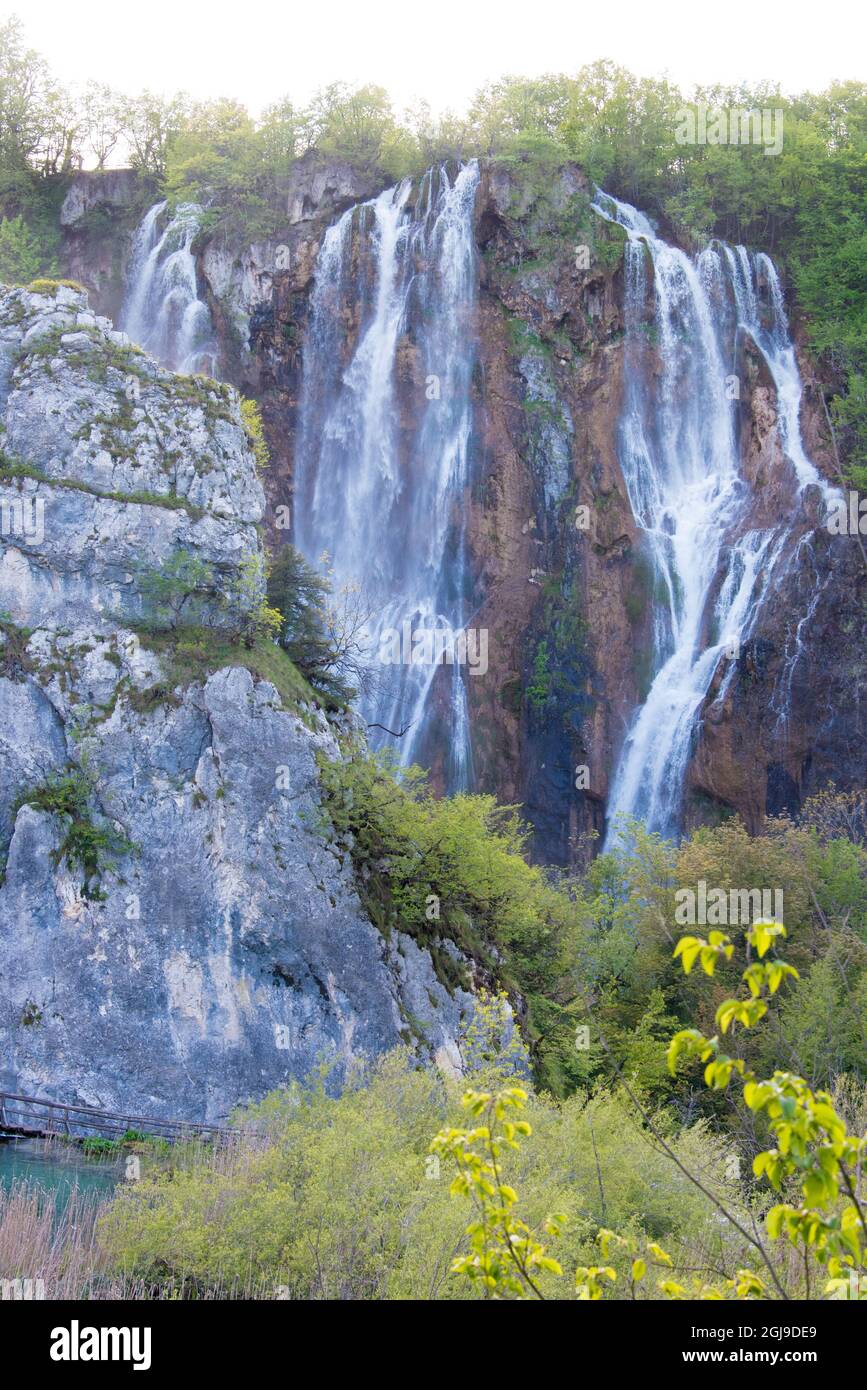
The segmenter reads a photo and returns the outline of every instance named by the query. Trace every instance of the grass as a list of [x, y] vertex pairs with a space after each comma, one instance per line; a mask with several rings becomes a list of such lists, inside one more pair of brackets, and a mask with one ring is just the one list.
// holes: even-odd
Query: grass
[[274, 684], [285, 707], [304, 717], [303, 704], [320, 705], [322, 701], [283, 649], [265, 638], [258, 638], [250, 649], [240, 642], [234, 642], [209, 629], [196, 627], [182, 628], [173, 631], [152, 629], [146, 625], [127, 624], [135, 627], [143, 646], [160, 657], [167, 672], [165, 681], [144, 691], [132, 692], [130, 700], [134, 708], [145, 710], [167, 701], [176, 687], [205, 681], [208, 676], [221, 669], [236, 666], [246, 667], [258, 678]]
[[43, 1280], [47, 1299], [85, 1297], [108, 1273], [110, 1264], [98, 1245], [96, 1230], [97, 1220], [107, 1206], [107, 1199], [100, 1200], [73, 1190], [63, 1211], [58, 1213], [51, 1194], [25, 1181], [14, 1181], [9, 1189], [0, 1188], [0, 1279]]
[[57, 289], [62, 287], [71, 289], [75, 291], [86, 293], [86, 287], [74, 280], [68, 279], [60, 279], [40, 278], [33, 281], [26, 286], [27, 292], [39, 294], [55, 294]]
[[[179, 1269], [165, 1268], [159, 1279], [129, 1276], [100, 1241], [100, 1223], [112, 1204], [111, 1194], [84, 1193], [74, 1186], [62, 1208], [55, 1202], [54, 1193], [22, 1178], [5, 1188], [0, 1184], [0, 1280], [42, 1280], [46, 1300], [97, 1300], [114, 1299], [156, 1301], [184, 1299], [229, 1301], [280, 1297], [273, 1278], [251, 1274], [244, 1278], [214, 1278], [207, 1283]], [[210, 1157], [204, 1153], [200, 1161], [213, 1164], [219, 1172], [234, 1153], [234, 1148]]]
[[129, 492], [101, 491], [76, 479], [52, 478], [33, 466], [12, 460], [0, 454], [0, 480], [10, 480], [28, 478], [48, 486], [81, 492], [89, 495], [124, 504], [133, 504], [147, 506], [157, 506], [172, 510], [184, 510], [196, 521], [207, 515], [205, 509], [196, 506], [174, 493], [165, 494], [142, 491]]

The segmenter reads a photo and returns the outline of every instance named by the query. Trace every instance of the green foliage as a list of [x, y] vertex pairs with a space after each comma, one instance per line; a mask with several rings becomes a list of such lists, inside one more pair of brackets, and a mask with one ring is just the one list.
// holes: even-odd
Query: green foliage
[[419, 768], [395, 775], [387, 758], [347, 749], [341, 762], [321, 761], [324, 810], [339, 839], [346, 843], [356, 871], [357, 887], [372, 919], [386, 936], [396, 929], [408, 933], [430, 951], [441, 981], [449, 988], [469, 983], [448, 942], [476, 962], [477, 971], [491, 982], [499, 981], [525, 1003], [524, 1030], [540, 1082], [560, 1094], [580, 1077], [580, 1058], [574, 1047], [574, 991], [568, 976], [582, 928], [580, 907], [569, 895], [551, 886], [542, 870], [526, 863], [526, 831], [513, 807], [498, 806], [493, 797], [461, 795], [443, 800], [435, 797]]
[[539, 631], [543, 634], [538, 641], [533, 656], [526, 694], [531, 719], [544, 724], [555, 718], [565, 727], [577, 729], [588, 710], [588, 699], [585, 692], [587, 668], [587, 624], [581, 615], [574, 581], [562, 580], [547, 582], [536, 622]]
[[270, 461], [270, 452], [265, 437], [263, 421], [259, 404], [254, 400], [242, 397], [240, 402], [241, 414], [245, 430], [253, 451], [257, 467], [261, 472], [267, 467]]
[[[806, 806], [802, 825], [784, 819], [768, 822], [764, 835], [750, 836], [737, 819], [696, 831], [679, 849], [632, 826], [620, 852], [598, 857], [584, 878], [584, 934], [578, 937], [580, 987], [593, 1004], [588, 1016], [592, 1046], [582, 1055], [587, 1079], [607, 1074], [613, 1058], [639, 1092], [660, 1100], [669, 1092], [662, 1068], [664, 1030], [690, 1021], [711, 1032], [717, 1007], [750, 963], [742, 938], [715, 963], [710, 989], [701, 985], [696, 967], [687, 975], [672, 968], [671, 939], [684, 928], [676, 926], [676, 892], [704, 883], [724, 890], [779, 889], [783, 895], [789, 940], [788, 958], [799, 974], [786, 982], [776, 1017], [763, 1020], [740, 1041], [744, 1056], [755, 1069], [772, 1066], [781, 1056], [801, 1070], [811, 1085], [829, 1087], [842, 1072], [867, 1075], [867, 1040], [861, 1005], [867, 991], [867, 856], [863, 846], [845, 835], [858, 835], [861, 816], [857, 797], [828, 796]], [[736, 1123], [717, 1097], [680, 1096], [724, 1124]], [[612, 1058], [592, 1041], [604, 1035]], [[715, 945], [703, 930], [690, 934], [707, 938], [708, 947]]]
[[[757, 1154], [752, 1165], [755, 1178], [766, 1179], [777, 1194], [793, 1188], [800, 1200], [776, 1204], [766, 1213], [766, 1231], [773, 1242], [785, 1237], [809, 1266], [813, 1260], [831, 1276], [825, 1290], [828, 1294], [847, 1287], [849, 1270], [862, 1275], [867, 1269], [867, 1227], [860, 1201], [863, 1174], [867, 1167], [867, 1136], [850, 1135], [828, 1091], [813, 1091], [799, 1075], [777, 1069], [770, 1079], [760, 1080], [741, 1057], [726, 1055], [718, 1035], [707, 1037], [696, 1028], [677, 1032], [669, 1046], [669, 1068], [675, 1074], [680, 1058], [699, 1058], [705, 1065], [705, 1085], [725, 1091], [735, 1077], [743, 1085], [743, 1103], [751, 1113], [765, 1116], [777, 1146]], [[749, 993], [720, 1002], [714, 1019], [723, 1036], [738, 1023], [750, 1029], [767, 1013], [770, 999], [785, 978], [798, 978], [796, 969], [768, 953], [786, 933], [781, 923], [757, 921], [746, 931], [746, 939], [758, 958], [741, 974]], [[698, 955], [707, 974], [713, 975], [717, 959], [731, 957], [734, 948], [725, 933], [712, 933], [710, 943], [685, 936], [674, 949], [687, 973]], [[755, 1241], [781, 1297], [786, 1294], [759, 1240]], [[749, 1291], [767, 1297], [767, 1285], [754, 1273]]]
[[405, 172], [405, 157], [410, 149], [405, 133], [400, 130], [386, 92], [378, 86], [366, 85], [353, 89], [343, 83], [334, 83], [319, 91], [303, 115], [303, 122], [308, 148], [314, 148], [322, 155], [341, 158], [363, 170], [381, 170], [395, 175]]
[[14, 218], [3, 218], [0, 222], [0, 281], [7, 284], [20, 285], [34, 280], [45, 269], [42, 250], [37, 239], [20, 215]]
[[87, 1156], [112, 1156], [118, 1153], [121, 1146], [119, 1141], [107, 1139], [100, 1137], [87, 1137], [82, 1142], [81, 1149]]
[[[711, 1283], [642, 1233], [601, 1228], [596, 1236], [604, 1260], [617, 1251], [626, 1262], [632, 1300], [653, 1266], [665, 1276], [656, 1280], [659, 1293], [667, 1299], [789, 1299], [793, 1292], [810, 1298], [816, 1275], [823, 1275], [825, 1296], [850, 1296], [867, 1271], [867, 1224], [861, 1204], [862, 1177], [867, 1165], [867, 1136], [851, 1135], [829, 1092], [812, 1090], [798, 1075], [777, 1069], [769, 1080], [760, 1080], [741, 1057], [724, 1052], [719, 1038], [738, 1024], [749, 1030], [768, 1012], [769, 1002], [784, 981], [798, 978], [797, 970], [770, 953], [787, 932], [781, 922], [756, 920], [745, 931], [746, 944], [755, 957], [740, 976], [747, 992], [721, 1002], [714, 1016], [719, 1033], [710, 1038], [694, 1027], [676, 1032], [668, 1048], [668, 1067], [674, 1076], [683, 1058], [704, 1062], [705, 1086], [724, 1093], [736, 1077], [743, 1087], [743, 1104], [751, 1114], [764, 1117], [777, 1146], [757, 1153], [751, 1166], [755, 1179], [766, 1179], [778, 1195], [798, 1194], [798, 1201], [783, 1201], [764, 1210], [764, 1224], [770, 1244], [759, 1234], [754, 1217], [746, 1223], [735, 1205], [708, 1185], [706, 1172], [683, 1162], [627, 1084], [626, 1094], [665, 1154], [743, 1239], [751, 1256], [725, 1277], [725, 1259], [715, 1261], [723, 1276]], [[458, 1168], [451, 1195], [471, 1197], [477, 1215], [466, 1231], [471, 1250], [453, 1260], [452, 1273], [466, 1275], [490, 1298], [544, 1297], [538, 1279], [562, 1274], [562, 1265], [548, 1255], [529, 1226], [514, 1215], [519, 1194], [501, 1175], [503, 1153], [533, 1133], [529, 1124], [512, 1118], [526, 1104], [527, 1092], [511, 1086], [494, 1094], [469, 1090], [462, 1105], [484, 1123], [472, 1130], [443, 1128], [432, 1142], [431, 1152], [452, 1156]], [[725, 932], [711, 932], [707, 938], [684, 935], [673, 951], [688, 976], [697, 962], [708, 977], [735, 955], [734, 944]], [[598, 1300], [617, 1285], [618, 1271], [613, 1264], [578, 1264], [574, 1287], [580, 1300]], [[561, 1237], [569, 1218], [562, 1212], [543, 1223], [548, 1235]], [[796, 1255], [795, 1271], [773, 1244], [786, 1239]], [[596, 1152], [600, 1187], [604, 1177]]]
[[125, 693], [133, 706], [144, 711], [178, 700], [175, 691], [197, 681], [203, 681], [215, 671], [232, 666], [246, 667], [258, 678], [267, 681], [277, 689], [285, 707], [297, 712], [307, 705], [316, 705], [316, 695], [284, 651], [269, 639], [258, 636], [249, 647], [213, 629], [186, 624], [176, 630], [160, 630], [138, 624], [136, 628], [143, 646], [159, 654], [166, 671], [166, 679], [142, 692], [129, 688]]
[[157, 620], [165, 620], [173, 630], [177, 629], [182, 620], [192, 622], [202, 611], [206, 600], [213, 600], [217, 593], [214, 571], [200, 556], [180, 548], [173, 552], [158, 570], [144, 566], [140, 578], [140, 590], [145, 601], [152, 606]]
[[551, 692], [551, 676], [548, 640], [544, 638], [538, 642], [533, 660], [532, 669], [532, 678], [526, 689], [526, 697], [532, 711], [538, 714], [543, 711], [549, 699]]
[[264, 557], [259, 551], [245, 557], [237, 567], [228, 584], [220, 593], [220, 603], [224, 616], [229, 618], [229, 629], [248, 649], [253, 647], [258, 638], [275, 640], [282, 626], [282, 615], [266, 601], [266, 569]]
[[269, 128], [270, 142], [264, 131], [258, 128], [244, 107], [232, 100], [220, 100], [196, 104], [185, 113], [177, 129], [166, 142], [164, 187], [172, 201], [195, 201], [209, 206], [203, 226], [224, 235], [241, 234], [252, 240], [274, 234], [281, 224], [280, 210], [273, 202], [275, 192], [273, 159], [276, 133], [272, 118]]
[[287, 544], [279, 552], [270, 567], [267, 591], [268, 603], [282, 616], [277, 640], [307, 681], [326, 698], [328, 703], [339, 706], [349, 701], [356, 692], [350, 683], [343, 659], [347, 643], [341, 640], [341, 625], [334, 620], [330, 582], [311, 566], [294, 546]]
[[[465, 1130], [467, 1114], [460, 1101], [465, 1090], [496, 1091], [509, 1087], [490, 1070], [449, 1083], [399, 1050], [379, 1059], [367, 1072], [351, 1077], [338, 1096], [328, 1094], [328, 1073], [274, 1092], [234, 1118], [251, 1136], [219, 1155], [195, 1150], [174, 1154], [170, 1170], [144, 1173], [141, 1181], [119, 1191], [102, 1225], [102, 1244], [118, 1269], [160, 1283], [167, 1272], [194, 1280], [199, 1294], [215, 1283], [260, 1282], [266, 1297], [281, 1291], [293, 1299], [361, 1299], [464, 1300], [483, 1292], [474, 1280], [449, 1273], [467, 1226], [466, 1200], [452, 1197], [447, 1162], [430, 1151], [431, 1136], [441, 1130]], [[548, 1212], [565, 1216], [556, 1256], [565, 1270], [596, 1263], [598, 1226], [611, 1224], [643, 1241], [659, 1241], [683, 1262], [740, 1261], [741, 1246], [719, 1227], [710, 1201], [684, 1183], [682, 1176], [631, 1118], [621, 1096], [579, 1094], [559, 1103], [525, 1085], [526, 1101], [519, 1117], [532, 1127], [532, 1139], [502, 1152], [501, 1182], [521, 1193], [520, 1217], [532, 1231], [542, 1231]], [[700, 1167], [711, 1189], [723, 1191], [726, 1150], [700, 1125], [686, 1128], [671, 1140], [679, 1160]], [[579, 1298], [573, 1282], [546, 1270], [542, 1276], [558, 1297]]]
[[[539, 1285], [544, 1275], [562, 1275], [562, 1268], [514, 1211], [518, 1198], [514, 1188], [503, 1181], [501, 1169], [505, 1149], [519, 1150], [518, 1137], [530, 1137], [533, 1128], [525, 1119], [514, 1117], [526, 1108], [527, 1092], [519, 1087], [508, 1087], [494, 1094], [470, 1090], [463, 1095], [462, 1105], [474, 1119], [484, 1121], [470, 1130], [450, 1127], [440, 1131], [430, 1145], [432, 1154], [453, 1159], [459, 1170], [450, 1187], [451, 1195], [471, 1198], [477, 1217], [467, 1228], [471, 1253], [455, 1257], [450, 1272], [464, 1275], [488, 1298], [533, 1296], [540, 1299], [544, 1297]], [[557, 1237], [566, 1218], [560, 1214], [546, 1216], [544, 1230], [551, 1237]]]
[[71, 765], [64, 771], [51, 774], [41, 786], [23, 793], [18, 800], [18, 806], [26, 804], [52, 815], [64, 818], [69, 821], [62, 844], [51, 854], [52, 863], [56, 866], [65, 861], [70, 870], [80, 869], [83, 876], [83, 897], [99, 901], [105, 896], [100, 886], [101, 875], [114, 864], [116, 857], [132, 852], [135, 846], [105, 818], [94, 819], [91, 806], [94, 796], [94, 784], [84, 768]]

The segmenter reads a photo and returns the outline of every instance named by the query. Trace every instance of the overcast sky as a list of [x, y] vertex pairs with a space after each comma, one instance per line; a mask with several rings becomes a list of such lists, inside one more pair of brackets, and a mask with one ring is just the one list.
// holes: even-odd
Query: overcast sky
[[301, 105], [316, 88], [334, 80], [380, 83], [401, 107], [425, 97], [434, 109], [462, 109], [482, 82], [507, 74], [535, 75], [548, 71], [569, 71], [606, 56], [642, 75], [668, 75], [680, 83], [774, 79], [786, 90], [820, 89], [836, 77], [864, 77], [867, 5], [861, 0], [786, 0], [782, 3], [682, 0], [479, 0], [306, 0], [294, 5], [265, 0], [155, 0], [132, 6], [113, 0], [19, 0], [18, 6], [0, 2], [0, 13], [17, 12], [24, 22], [28, 41], [48, 58], [56, 74], [68, 83], [96, 78], [129, 92], [186, 90], [196, 98], [236, 96], [254, 111], [285, 94]]

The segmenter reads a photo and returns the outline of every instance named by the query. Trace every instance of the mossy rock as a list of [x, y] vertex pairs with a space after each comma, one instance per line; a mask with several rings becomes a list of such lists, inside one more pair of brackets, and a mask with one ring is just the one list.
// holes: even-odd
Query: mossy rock
[[66, 288], [83, 293], [87, 293], [85, 286], [76, 281], [69, 279], [58, 279], [38, 278], [26, 286], [28, 292], [38, 294], [54, 294], [60, 288]]

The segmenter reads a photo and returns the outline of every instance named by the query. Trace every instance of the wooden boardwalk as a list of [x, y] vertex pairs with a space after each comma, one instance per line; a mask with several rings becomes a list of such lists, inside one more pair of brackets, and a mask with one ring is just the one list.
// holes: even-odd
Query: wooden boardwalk
[[92, 1107], [0, 1091], [0, 1134], [33, 1137], [63, 1136], [78, 1139], [92, 1138], [119, 1139], [129, 1131], [173, 1142], [188, 1139], [210, 1139], [224, 1142], [239, 1135], [240, 1131], [215, 1124], [180, 1121], [108, 1111]]

